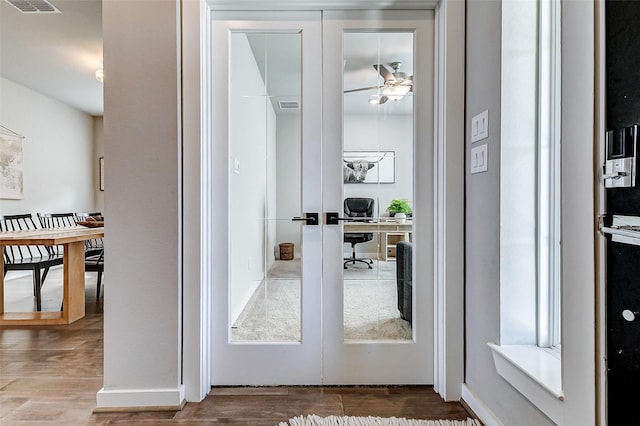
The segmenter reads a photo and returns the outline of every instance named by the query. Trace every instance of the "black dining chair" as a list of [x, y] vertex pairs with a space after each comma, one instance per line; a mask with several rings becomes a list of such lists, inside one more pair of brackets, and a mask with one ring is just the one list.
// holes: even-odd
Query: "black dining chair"
[[[87, 258], [97, 255], [103, 254], [104, 248], [104, 243], [102, 238], [98, 238], [85, 241], [85, 255]], [[87, 219], [91, 217], [97, 220], [105, 220], [101, 212], [78, 212], [74, 213], [75, 221], [78, 222], [87, 221]]]
[[[100, 298], [102, 283], [102, 278], [104, 271], [104, 243], [102, 238], [98, 238], [85, 241], [85, 272], [97, 272], [96, 302], [99, 302]], [[105, 220], [101, 212], [79, 212], [75, 214], [76, 222], [81, 221], [86, 221], [90, 216], [98, 220]]]
[[[374, 210], [374, 200], [371, 198], [359, 198], [351, 197], [344, 200], [344, 213], [346, 217], [354, 218], [354, 220], [369, 218], [373, 218]], [[373, 260], [369, 258], [356, 258], [355, 246], [358, 244], [367, 242], [373, 240], [373, 233], [369, 232], [363, 233], [350, 233], [344, 233], [344, 242], [351, 244], [352, 252], [351, 257], [344, 259], [344, 269], [348, 269], [347, 266], [350, 263], [355, 265], [357, 261], [365, 264], [372, 270]]]
[[[25, 271], [30, 270], [33, 274], [33, 288], [36, 301], [36, 310], [41, 312], [41, 290], [51, 266], [63, 265], [63, 252], [61, 246], [43, 246], [31, 245], [23, 246], [9, 245], [4, 247], [3, 254], [5, 263], [4, 268], [5, 277], [8, 271]], [[0, 232], [22, 231], [38, 229], [41, 228], [32, 217], [32, 214], [28, 214], [8, 215], [0, 216]]]

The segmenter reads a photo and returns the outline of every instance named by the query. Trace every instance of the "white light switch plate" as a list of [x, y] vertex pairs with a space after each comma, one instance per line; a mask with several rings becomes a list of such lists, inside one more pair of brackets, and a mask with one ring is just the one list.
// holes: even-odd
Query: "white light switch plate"
[[489, 123], [488, 118], [489, 118], [487, 109], [481, 113], [473, 117], [471, 121], [471, 143], [476, 142], [480, 140], [488, 138], [488, 129]]
[[488, 148], [487, 144], [484, 144], [471, 149], [471, 156], [470, 160], [471, 168], [471, 174], [486, 172], [488, 169]]

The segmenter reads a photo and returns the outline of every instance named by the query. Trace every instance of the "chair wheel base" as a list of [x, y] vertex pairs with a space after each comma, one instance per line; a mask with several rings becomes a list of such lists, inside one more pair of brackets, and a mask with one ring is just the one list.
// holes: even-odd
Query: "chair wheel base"
[[351, 262], [354, 266], [356, 262], [360, 262], [366, 264], [368, 268], [369, 269], [373, 269], [372, 264], [373, 266], [373, 260], [369, 259], [345, 258], [343, 264], [344, 268], [344, 269], [348, 269], [347, 265]]

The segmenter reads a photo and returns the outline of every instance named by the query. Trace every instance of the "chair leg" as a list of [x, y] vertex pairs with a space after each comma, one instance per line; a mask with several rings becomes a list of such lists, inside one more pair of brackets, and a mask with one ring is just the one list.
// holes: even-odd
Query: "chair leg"
[[103, 273], [100, 271], [98, 271], [97, 280], [97, 287], [96, 302], [99, 302], [100, 298], [101, 287], [102, 275]]
[[344, 259], [345, 261], [343, 265], [344, 269], [348, 269], [347, 264], [351, 263], [355, 266], [356, 262], [361, 262], [367, 265], [369, 269], [374, 269], [372, 268], [373, 262], [373, 260], [366, 258], [368, 259], [360, 259], [356, 258], [355, 248], [355, 244], [352, 243], [352, 255], [350, 258]]
[[41, 273], [39, 268], [34, 268], [33, 271], [33, 282], [35, 294], [36, 302], [36, 309], [38, 312], [41, 311], [41, 288], [42, 284], [41, 279]]
[[49, 271], [50, 267], [46, 267], [44, 270], [44, 274], [42, 275], [41, 282], [41, 286], [43, 285]]

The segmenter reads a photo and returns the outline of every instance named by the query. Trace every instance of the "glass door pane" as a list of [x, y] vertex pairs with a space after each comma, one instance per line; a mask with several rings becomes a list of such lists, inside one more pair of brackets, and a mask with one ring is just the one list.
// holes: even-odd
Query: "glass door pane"
[[412, 261], [414, 165], [413, 81], [413, 32], [345, 32], [343, 38], [343, 106], [343, 178], [344, 214], [354, 221], [344, 223], [344, 268], [343, 272], [344, 298], [344, 341], [403, 341], [412, 339]]
[[240, 32], [230, 34], [230, 77], [229, 120], [231, 239], [230, 244], [229, 315], [230, 337], [232, 342], [301, 342], [301, 255], [302, 251], [301, 222], [294, 222], [290, 219], [301, 214], [301, 35], [297, 33]]

